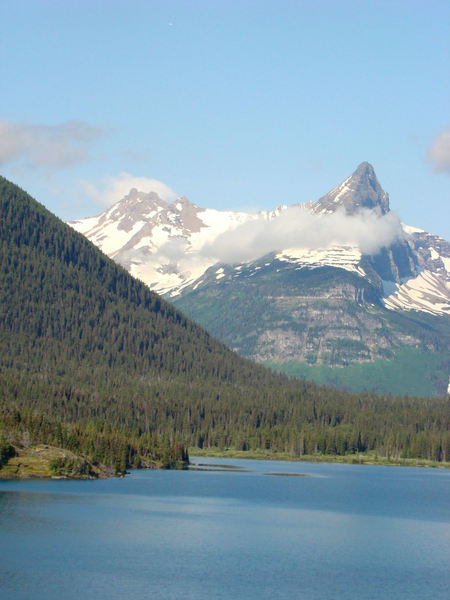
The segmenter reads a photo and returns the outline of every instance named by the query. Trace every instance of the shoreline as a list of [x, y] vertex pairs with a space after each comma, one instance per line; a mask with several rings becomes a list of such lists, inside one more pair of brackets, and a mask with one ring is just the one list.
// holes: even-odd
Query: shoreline
[[[38, 445], [12, 458], [0, 468], [0, 481], [40, 479], [57, 480], [104, 479], [120, 477], [126, 477], [127, 473], [116, 473], [102, 465], [93, 465], [84, 458], [75, 455], [69, 451], [50, 447], [46, 445]], [[334, 455], [304, 455], [300, 457], [292, 456], [286, 453], [271, 452], [266, 450], [242, 451], [230, 449], [221, 450], [217, 449], [202, 449], [191, 447], [189, 451], [189, 456], [199, 458], [206, 457], [213, 458], [295, 462], [321, 463], [378, 466], [450, 469], [450, 462], [442, 462], [412, 458], [389, 459], [370, 454], [356, 454], [340, 456]], [[53, 459], [56, 455], [66, 461], [69, 455], [72, 468], [64, 468], [57, 470], [50, 467], [50, 452]], [[180, 467], [180, 471], [196, 465], [189, 460], [189, 465]], [[146, 469], [156, 469], [154, 465]]]
[[95, 464], [84, 455], [74, 453], [69, 450], [44, 444], [37, 444], [26, 447], [14, 446], [14, 454], [0, 468], [0, 480], [26, 480], [37, 479], [58, 480], [62, 479], [81, 480], [105, 479], [122, 475], [101, 464]]
[[279, 453], [267, 451], [242, 451], [230, 449], [223, 450], [215, 449], [207, 449], [189, 448], [189, 456], [219, 458], [229, 458], [255, 460], [298, 462], [324, 463], [375, 466], [393, 466], [450, 469], [450, 462], [441, 462], [417, 458], [398, 458], [400, 459], [378, 457], [374, 454], [331, 455], [304, 455], [300, 457], [292, 456], [286, 453]]

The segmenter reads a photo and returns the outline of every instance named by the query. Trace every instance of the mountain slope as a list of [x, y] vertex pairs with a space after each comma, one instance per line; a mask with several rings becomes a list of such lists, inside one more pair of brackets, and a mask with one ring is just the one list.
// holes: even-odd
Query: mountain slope
[[[131, 369], [134, 373], [151, 377], [184, 377], [243, 383], [256, 375], [271, 377], [268, 372], [234, 354], [202, 329], [100, 252], [89, 242], [16, 187], [2, 179], [0, 183], [1, 219], [0, 230], [2, 249], [1, 292], [2, 308], [0, 326], [5, 334], [2, 338], [2, 356], [5, 363], [17, 354], [24, 367], [44, 371], [44, 364], [50, 367], [59, 363], [58, 368], [85, 365], [90, 369]], [[20, 340], [29, 340], [25, 353]]]
[[29, 444], [29, 440], [81, 451], [122, 471], [128, 466], [148, 465], [157, 460], [168, 466], [185, 457], [183, 446], [247, 449], [269, 448], [296, 456], [319, 453], [331, 455], [375, 451], [381, 456], [429, 458], [442, 461], [449, 455], [445, 399], [428, 400], [352, 395], [279, 376], [234, 354], [96, 249], [92, 244], [57, 219], [16, 186], [0, 178], [0, 453], [2, 458], [12, 455], [8, 436], [20, 436], [21, 445]]
[[[356, 246], [330, 246], [326, 248], [292, 248], [267, 255], [258, 260], [230, 266], [224, 265], [211, 267], [202, 278], [173, 298], [175, 304], [238, 352], [291, 375], [303, 376], [351, 390], [372, 389], [383, 392], [432, 395], [445, 393], [449, 382], [450, 312], [449, 291], [450, 245], [437, 236], [402, 225], [404, 235], [372, 254], [365, 254]], [[382, 216], [389, 213], [388, 197], [377, 181], [372, 167], [364, 162], [351, 176], [312, 206], [311, 210], [321, 215], [333, 215], [338, 210], [354, 217], [362, 209], [369, 208]]]
[[[306, 376], [331, 385], [336, 384], [348, 389], [375, 389], [380, 392], [432, 395], [445, 393], [448, 381], [448, 372], [450, 329], [448, 318], [416, 313], [398, 313], [386, 310], [380, 302], [379, 289], [358, 274], [327, 266], [310, 269], [300, 268], [270, 256], [241, 268], [221, 266], [221, 279], [217, 281], [215, 267], [208, 272], [201, 284], [175, 299], [176, 305], [241, 354], [293, 375]], [[415, 368], [413, 373], [407, 372], [398, 360], [406, 348], [411, 349], [410, 360], [414, 359]], [[366, 376], [374, 362], [378, 364], [376, 381]], [[352, 365], [359, 365], [358, 378], [348, 376], [356, 370], [345, 372]], [[384, 368], [385, 376], [380, 376], [380, 365]]]

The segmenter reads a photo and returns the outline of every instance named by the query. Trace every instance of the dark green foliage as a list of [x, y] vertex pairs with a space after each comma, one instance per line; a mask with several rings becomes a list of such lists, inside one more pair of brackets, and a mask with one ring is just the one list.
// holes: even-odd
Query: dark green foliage
[[[156, 434], [144, 434], [135, 429], [120, 429], [98, 419], [73, 423], [66, 423], [56, 418], [50, 418], [42, 412], [35, 409], [11, 407], [5, 401], [0, 407], [0, 430], [7, 431], [10, 439], [19, 446], [25, 438], [28, 443], [41, 443], [69, 450], [77, 455], [87, 455], [94, 465], [103, 465], [118, 473], [124, 473], [128, 467], [154, 467], [175, 468], [183, 466], [188, 462], [188, 453], [178, 437], [174, 436], [162, 439]], [[63, 472], [71, 472], [75, 475], [89, 475], [89, 465], [85, 462], [67, 457], [56, 457], [51, 465], [54, 475], [59, 475]], [[0, 433], [0, 454], [5, 447], [5, 463], [15, 452], [10, 442]]]
[[[50, 469], [53, 476], [65, 476], [69, 475], [72, 477], [89, 476], [91, 473], [89, 468], [89, 464], [78, 457], [77, 458], [65, 457], [55, 457], [50, 462]], [[117, 469], [116, 472], [124, 472], [124, 470]]]
[[381, 455], [399, 455], [448, 460], [448, 406], [444, 398], [429, 400], [383, 397], [367, 394], [352, 395], [279, 375], [236, 355], [102, 254], [91, 243], [57, 219], [17, 187], [0, 178], [0, 430], [13, 437], [62, 447], [122, 472], [127, 468], [160, 464], [171, 468], [187, 461], [187, 446], [247, 449], [268, 448], [297, 456], [316, 453], [343, 454], [374, 449]]
[[0, 467], [8, 461], [12, 457], [16, 454], [13, 447], [3, 434], [0, 431]]

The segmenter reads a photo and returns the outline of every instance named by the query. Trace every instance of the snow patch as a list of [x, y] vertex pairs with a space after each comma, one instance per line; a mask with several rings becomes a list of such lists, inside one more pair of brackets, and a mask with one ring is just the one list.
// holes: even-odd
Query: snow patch
[[444, 281], [442, 277], [425, 269], [416, 277], [410, 279], [398, 287], [397, 291], [387, 297], [383, 301], [386, 308], [393, 310], [416, 310], [438, 315], [450, 315], [450, 304], [449, 297], [450, 287], [448, 282]]
[[337, 267], [349, 271], [354, 272], [363, 277], [367, 274], [359, 264], [362, 256], [360, 250], [356, 247], [351, 247], [333, 246], [329, 248], [312, 250], [307, 248], [290, 248], [276, 255], [276, 258], [281, 261], [307, 266], [310, 268], [317, 268], [327, 266]]
[[404, 223], [401, 223], [402, 228], [404, 232], [408, 234], [420, 233], [424, 233], [426, 232], [422, 229], [416, 228], [408, 225]]
[[448, 275], [450, 275], [450, 257], [448, 257], [440, 256], [441, 259], [444, 265], [444, 267]]

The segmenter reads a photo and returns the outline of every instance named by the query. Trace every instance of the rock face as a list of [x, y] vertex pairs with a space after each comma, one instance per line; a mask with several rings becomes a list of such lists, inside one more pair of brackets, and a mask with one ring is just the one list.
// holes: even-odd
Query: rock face
[[[187, 314], [240, 353], [259, 361], [296, 361], [311, 365], [345, 366], [372, 362], [378, 359], [392, 360], [397, 350], [404, 347], [445, 355], [450, 311], [450, 244], [438, 236], [401, 224], [397, 237], [371, 254], [364, 253], [356, 243], [332, 243], [321, 245], [290, 244], [286, 249], [273, 248], [262, 256], [241, 262], [220, 262], [204, 249], [254, 235], [254, 230], [264, 233], [266, 224], [289, 224], [288, 206], [252, 214], [199, 208], [182, 197], [170, 205], [153, 193], [145, 194], [132, 189], [127, 196], [99, 216], [71, 223], [74, 228], [83, 233], [109, 255], [155, 290], [165, 295]], [[390, 218], [389, 196], [382, 188], [371, 165], [365, 161], [340, 184], [316, 202], [296, 205], [297, 214], [314, 223], [340, 214], [341, 222], [363, 215], [376, 219]], [[225, 237], [233, 231], [235, 237]]]
[[376, 210], [385, 215], [389, 210], [389, 196], [382, 188], [378, 181], [373, 168], [368, 162], [363, 162], [357, 168], [354, 173], [327, 194], [319, 199], [313, 206], [313, 212], [320, 214], [334, 213], [338, 208], [344, 208], [347, 214], [354, 214], [363, 208]]
[[399, 284], [388, 294], [384, 301], [386, 308], [393, 310], [414, 310], [439, 315], [450, 315], [449, 304], [450, 292], [450, 244], [440, 237], [421, 230], [417, 230], [404, 226], [404, 230], [407, 234], [407, 242], [411, 251], [411, 255], [416, 263], [415, 276], [401, 276]]
[[216, 279], [219, 269], [211, 268], [197, 287], [186, 291], [175, 299], [175, 304], [241, 354], [259, 361], [302, 361], [312, 365], [327, 364], [335, 366], [345, 366], [355, 362], [362, 362], [391, 357], [395, 348], [404, 345], [419, 347], [428, 345], [430, 351], [438, 348], [439, 335], [437, 331], [432, 334], [423, 326], [403, 315], [396, 315], [384, 308], [380, 299], [380, 290], [378, 286], [355, 273], [327, 266], [307, 270], [267, 255], [264, 260], [236, 267], [220, 267], [220, 280]]

